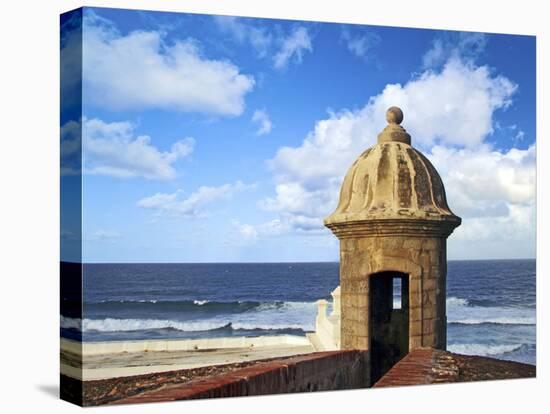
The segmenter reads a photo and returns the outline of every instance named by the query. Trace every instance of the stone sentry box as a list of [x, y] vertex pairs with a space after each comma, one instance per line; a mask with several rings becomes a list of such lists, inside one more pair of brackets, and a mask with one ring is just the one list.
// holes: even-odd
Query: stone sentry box
[[[363, 152], [350, 168], [343, 182], [338, 207], [325, 221], [325, 225], [340, 239], [341, 335], [341, 349], [369, 349], [371, 356], [371, 375], [374, 382], [412, 349], [420, 347], [446, 349], [446, 239], [462, 221], [448, 207], [442, 180], [430, 161], [411, 145], [411, 137], [400, 125], [404, 115], [398, 107], [390, 107], [385, 115], [389, 125], [379, 134], [377, 144]], [[393, 309], [393, 280], [399, 280], [402, 294], [400, 309]]]

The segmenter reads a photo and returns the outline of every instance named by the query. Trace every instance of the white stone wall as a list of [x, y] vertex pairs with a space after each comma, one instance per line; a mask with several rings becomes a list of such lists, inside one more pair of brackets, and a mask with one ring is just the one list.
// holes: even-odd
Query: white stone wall
[[340, 313], [341, 309], [340, 300], [340, 287], [338, 286], [331, 294], [333, 298], [331, 315], [327, 315], [327, 310], [329, 302], [323, 299], [317, 300], [318, 312], [316, 318], [316, 329], [314, 333], [307, 335], [316, 351], [321, 351], [338, 350], [341, 348], [340, 337]]

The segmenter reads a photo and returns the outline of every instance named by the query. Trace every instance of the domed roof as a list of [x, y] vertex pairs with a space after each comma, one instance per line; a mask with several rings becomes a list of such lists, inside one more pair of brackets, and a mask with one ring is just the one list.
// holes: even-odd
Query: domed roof
[[453, 228], [460, 224], [461, 219], [453, 214], [447, 204], [444, 186], [438, 172], [424, 155], [410, 145], [411, 139], [409, 134], [399, 125], [404, 117], [400, 108], [392, 107], [387, 112], [388, 125], [379, 135], [377, 144], [363, 152], [350, 168], [342, 184], [339, 203], [335, 211], [325, 219], [325, 225], [332, 228], [342, 223], [384, 219], [446, 221]]

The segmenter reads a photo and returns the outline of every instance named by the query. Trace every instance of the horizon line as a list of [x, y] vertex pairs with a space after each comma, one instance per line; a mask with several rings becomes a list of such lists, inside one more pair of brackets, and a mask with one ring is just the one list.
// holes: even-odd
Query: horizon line
[[[162, 261], [154, 262], [128, 262], [120, 261], [122, 262], [111, 261], [101, 262], [97, 261], [83, 262], [68, 261], [60, 260], [60, 263], [85, 264], [304, 264], [335, 263], [341, 263], [338, 261], [263, 261], [248, 261], [208, 262], [180, 262], [174, 261], [160, 262]], [[525, 258], [498, 258], [476, 259], [448, 259], [447, 262], [472, 261], [506, 261], [529, 260], [536, 260], [536, 257], [529, 257]]]

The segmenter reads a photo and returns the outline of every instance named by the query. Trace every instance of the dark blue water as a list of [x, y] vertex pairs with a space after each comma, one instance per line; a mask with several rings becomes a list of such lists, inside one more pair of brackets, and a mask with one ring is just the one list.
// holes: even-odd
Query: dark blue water
[[[330, 293], [338, 284], [338, 263], [271, 263], [247, 264], [88, 264], [84, 266], [84, 321], [62, 318], [62, 336], [71, 337], [80, 329], [85, 341], [167, 338], [193, 338], [223, 336], [268, 335], [287, 333], [300, 334], [313, 330], [316, 311], [315, 301], [321, 298], [330, 299]], [[535, 260], [502, 260], [498, 261], [449, 261], [448, 266], [447, 291], [448, 349], [460, 353], [491, 356], [499, 358], [535, 363]]]

